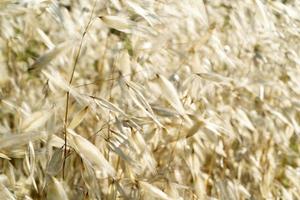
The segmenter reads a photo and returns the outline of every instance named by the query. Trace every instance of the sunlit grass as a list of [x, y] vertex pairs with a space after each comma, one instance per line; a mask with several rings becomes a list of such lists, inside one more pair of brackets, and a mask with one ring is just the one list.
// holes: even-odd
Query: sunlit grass
[[207, 1], [202, 0], [140, 1], [115, 0], [107, 1], [5, 0], [0, 3], [0, 199], [193, 199], [220, 199], [224, 200], [257, 199], [300, 199], [300, 168], [299, 149], [300, 117], [300, 61], [299, 57], [300, 33], [300, 4], [296, 1], [270, 1], [256, 0], [234, 1], [221, 0]]

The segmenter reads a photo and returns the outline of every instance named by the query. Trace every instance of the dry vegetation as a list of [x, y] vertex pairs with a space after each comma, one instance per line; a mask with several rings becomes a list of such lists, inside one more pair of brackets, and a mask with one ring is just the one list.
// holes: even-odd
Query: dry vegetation
[[300, 61], [299, 57], [300, 33], [300, 2], [296, 0], [273, 1], [269, 0], [139, 0], [84, 0], [0, 0], [0, 199], [6, 200], [21, 199], [77, 200], [86, 199], [201, 199], [241, 200], [246, 199], [300, 199]]

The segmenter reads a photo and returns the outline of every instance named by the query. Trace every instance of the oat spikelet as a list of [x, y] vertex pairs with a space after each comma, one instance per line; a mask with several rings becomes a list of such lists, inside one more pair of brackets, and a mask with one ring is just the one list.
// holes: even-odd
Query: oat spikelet
[[99, 18], [109, 27], [117, 30], [123, 32], [127, 33], [131, 33], [132, 32], [133, 22], [130, 21], [130, 20], [123, 18], [125, 17], [117, 16], [100, 16]]
[[179, 114], [183, 116], [184, 114], [185, 116], [185, 110], [183, 106], [177, 91], [173, 84], [162, 75], [157, 75], [159, 84], [161, 88], [162, 92], [162, 93], [166, 99], [171, 105], [174, 109], [176, 109]]
[[15, 196], [7, 189], [9, 188], [6, 188], [1, 182], [0, 184], [0, 197], [1, 199], [10, 200], [16, 200]]
[[143, 189], [145, 193], [153, 197], [154, 198], [165, 200], [174, 200], [170, 197], [165, 193], [161, 190], [155, 186], [153, 186], [153, 185], [143, 181], [139, 181], [139, 183]]
[[108, 175], [113, 176], [115, 175], [115, 171], [113, 167], [110, 164], [104, 157], [97, 147], [90, 142], [88, 140], [81, 136], [76, 133], [72, 129], [68, 129], [69, 136], [68, 141], [70, 144], [82, 158], [85, 162], [86, 162], [91, 166], [92, 166], [96, 173], [100, 173], [103, 172]]
[[88, 113], [88, 109], [89, 107], [87, 106], [85, 107], [77, 113], [74, 116], [72, 120], [68, 126], [68, 128], [73, 129], [77, 127], [82, 121], [87, 114]]
[[67, 200], [69, 199], [67, 194], [63, 186], [63, 184], [54, 177], [51, 177], [50, 181], [51, 181], [49, 185], [48, 186], [47, 196], [47, 200]]
[[69, 42], [65, 42], [63, 43], [58, 45], [52, 49], [49, 50], [37, 59], [34, 64], [31, 65], [28, 69], [29, 71], [36, 70], [41, 70], [42, 67], [46, 67], [52, 60], [64, 51], [68, 49], [70, 47], [70, 43]]

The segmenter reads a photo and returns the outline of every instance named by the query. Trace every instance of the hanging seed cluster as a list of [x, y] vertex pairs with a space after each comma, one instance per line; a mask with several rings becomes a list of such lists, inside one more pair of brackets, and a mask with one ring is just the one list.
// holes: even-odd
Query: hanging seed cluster
[[186, 200], [194, 199], [205, 200], [279, 199], [292, 200], [300, 199], [300, 2], [296, 0], [281, 1], [261, 0], [238, 0], [234, 1], [220, 0], [106, 0], [1, 0], [0, 5], [0, 200], [33, 199], [63, 200], [102, 199], [107, 200], [120, 199], [137, 200], [141, 199]]

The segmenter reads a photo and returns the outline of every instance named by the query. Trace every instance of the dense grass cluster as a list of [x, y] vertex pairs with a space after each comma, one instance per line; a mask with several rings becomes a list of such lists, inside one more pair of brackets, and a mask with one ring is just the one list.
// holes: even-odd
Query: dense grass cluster
[[166, 200], [195, 199], [205, 200], [278, 199], [295, 200], [300, 198], [300, 21], [300, 2], [295, 0], [111, 0], [0, 0], [0, 199], [47, 199], [52, 200], [111, 199], [162, 199]]

